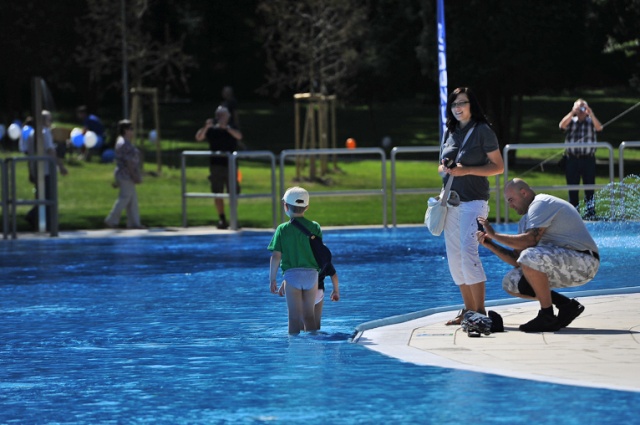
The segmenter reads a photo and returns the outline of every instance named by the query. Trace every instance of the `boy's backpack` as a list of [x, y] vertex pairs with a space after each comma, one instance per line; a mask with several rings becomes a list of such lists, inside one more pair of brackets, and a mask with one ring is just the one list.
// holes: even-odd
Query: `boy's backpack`
[[[328, 247], [323, 243], [322, 238], [313, 234], [303, 225], [294, 219], [293, 218], [289, 221], [300, 230], [308, 237], [314, 257], [320, 268], [319, 274], [322, 274], [330, 268], [332, 268], [332, 254]], [[325, 275], [330, 275], [333, 273], [324, 273]]]

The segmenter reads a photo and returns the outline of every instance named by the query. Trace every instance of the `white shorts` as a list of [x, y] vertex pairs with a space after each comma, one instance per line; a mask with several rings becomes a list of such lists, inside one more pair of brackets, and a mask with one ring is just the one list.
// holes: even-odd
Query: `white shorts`
[[319, 302], [323, 301], [324, 295], [324, 289], [318, 289], [316, 294], [315, 303], [316, 304], [321, 303]]
[[458, 207], [450, 207], [447, 213], [444, 232], [447, 256], [450, 272], [454, 282], [457, 286], [474, 284], [486, 281], [486, 276], [480, 259], [476, 234], [477, 230], [477, 217], [487, 217], [489, 210], [488, 202], [481, 200], [466, 202], [461, 202]]
[[318, 273], [315, 269], [299, 268], [292, 268], [294, 269], [289, 269], [284, 272], [284, 280], [286, 280], [287, 284], [294, 288], [302, 290], [310, 290], [317, 286], [318, 277]]

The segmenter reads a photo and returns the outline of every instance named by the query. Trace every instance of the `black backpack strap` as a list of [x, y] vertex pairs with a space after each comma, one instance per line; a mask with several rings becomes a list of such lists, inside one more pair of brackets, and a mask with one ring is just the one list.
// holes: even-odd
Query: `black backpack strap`
[[308, 237], [311, 238], [315, 238], [316, 236], [309, 231], [306, 227], [299, 222], [293, 218], [291, 218], [290, 221], [290, 223], [297, 227], [300, 230]]
[[308, 237], [311, 249], [314, 257], [320, 268], [319, 274], [319, 278], [324, 279], [326, 275], [333, 276], [336, 272], [331, 262], [332, 256], [330, 249], [324, 245], [321, 237], [315, 235], [299, 222], [292, 217], [289, 222], [295, 226]]

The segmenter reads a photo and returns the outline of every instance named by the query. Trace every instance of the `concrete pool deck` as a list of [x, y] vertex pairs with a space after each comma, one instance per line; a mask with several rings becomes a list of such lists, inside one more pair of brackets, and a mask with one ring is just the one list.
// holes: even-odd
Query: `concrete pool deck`
[[568, 327], [553, 333], [523, 333], [517, 327], [536, 316], [539, 309], [538, 302], [498, 302], [487, 309], [497, 311], [503, 317], [505, 332], [471, 339], [459, 326], [445, 326], [445, 322], [457, 314], [457, 310], [435, 311], [440, 309], [425, 310], [426, 315], [404, 321], [398, 315], [385, 325], [385, 320], [361, 325], [353, 341], [370, 349], [403, 361], [423, 365], [458, 369], [561, 384], [627, 391], [640, 392], [640, 288], [627, 288], [622, 290], [600, 291], [587, 291], [569, 294], [585, 306], [585, 311]]

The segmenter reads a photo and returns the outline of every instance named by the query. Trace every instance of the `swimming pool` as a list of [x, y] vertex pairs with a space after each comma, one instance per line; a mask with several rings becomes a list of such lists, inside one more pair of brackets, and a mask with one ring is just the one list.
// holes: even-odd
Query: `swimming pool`
[[[341, 302], [326, 302], [321, 333], [288, 337], [285, 299], [270, 294], [268, 286], [269, 232], [245, 232], [213, 236], [14, 240], [0, 243], [4, 277], [0, 290], [0, 423], [60, 423], [67, 424], [124, 423], [211, 424], [304, 423], [308, 424], [407, 423], [457, 424], [467, 420], [476, 423], [636, 423], [640, 393], [571, 387], [461, 371], [417, 366], [386, 357], [348, 341], [356, 326], [363, 322], [429, 308], [460, 303], [459, 292], [449, 279], [443, 239], [430, 236], [423, 226], [393, 229], [325, 230], [325, 241], [333, 249], [341, 283]], [[577, 290], [615, 288], [636, 285], [633, 274], [625, 272], [640, 259], [640, 224], [593, 223], [588, 225], [601, 248], [602, 264], [596, 280]], [[507, 298], [500, 288], [500, 278], [508, 268], [484, 251], [483, 261], [488, 272], [487, 300]], [[515, 225], [502, 226], [497, 231], [515, 231]]]

